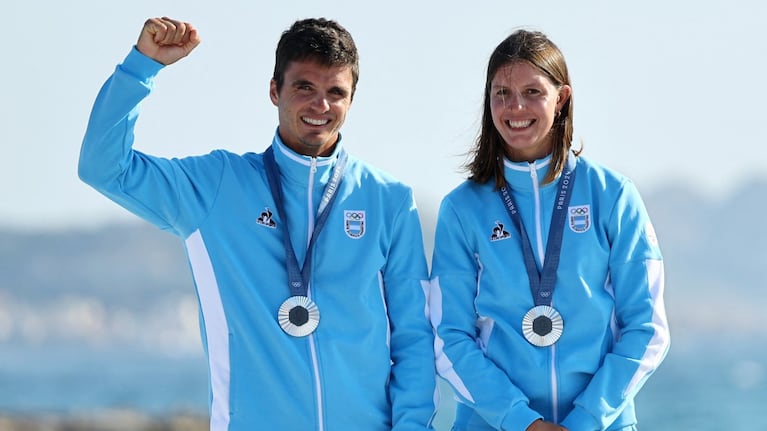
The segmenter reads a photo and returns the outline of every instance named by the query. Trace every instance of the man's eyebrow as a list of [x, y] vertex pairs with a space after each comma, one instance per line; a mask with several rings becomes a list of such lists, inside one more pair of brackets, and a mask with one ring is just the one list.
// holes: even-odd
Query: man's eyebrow
[[341, 94], [347, 95], [348, 94], [352, 91], [351, 90], [345, 87], [341, 86], [334, 86], [330, 89], [333, 91], [335, 91]]
[[291, 81], [291, 86], [303, 86], [307, 85], [309, 86], [313, 86], [313, 84], [311, 81], [304, 79], [298, 79], [292, 82]]

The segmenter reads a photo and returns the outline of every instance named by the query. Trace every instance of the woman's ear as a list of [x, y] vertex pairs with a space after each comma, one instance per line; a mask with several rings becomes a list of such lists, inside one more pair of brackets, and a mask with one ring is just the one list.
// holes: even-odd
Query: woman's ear
[[568, 85], [562, 85], [559, 89], [559, 93], [557, 99], [557, 106], [556, 111], [559, 112], [567, 101], [568, 101], [571, 95], [572, 91], [571, 87]]

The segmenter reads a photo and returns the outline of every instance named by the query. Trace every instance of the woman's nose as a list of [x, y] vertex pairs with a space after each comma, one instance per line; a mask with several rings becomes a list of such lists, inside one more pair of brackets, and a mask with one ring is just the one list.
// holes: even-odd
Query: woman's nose
[[519, 92], [514, 91], [509, 94], [506, 101], [507, 105], [510, 109], [515, 109], [519, 110], [523, 109], [525, 105], [524, 98]]

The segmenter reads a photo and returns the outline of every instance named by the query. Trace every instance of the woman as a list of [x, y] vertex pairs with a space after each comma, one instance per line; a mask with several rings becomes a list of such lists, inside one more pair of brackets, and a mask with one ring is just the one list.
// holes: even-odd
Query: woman
[[573, 430], [636, 430], [635, 395], [665, 357], [670, 343], [663, 300], [664, 276], [662, 258], [650, 220], [635, 186], [624, 176], [581, 156], [571, 149], [573, 125], [572, 87], [564, 58], [557, 46], [540, 32], [518, 30], [498, 45], [488, 63], [481, 130], [467, 167], [469, 178], [445, 197], [439, 211], [432, 264], [432, 320], [437, 336], [435, 343], [438, 373], [450, 384], [459, 400], [453, 430], [504, 430], [522, 431]]

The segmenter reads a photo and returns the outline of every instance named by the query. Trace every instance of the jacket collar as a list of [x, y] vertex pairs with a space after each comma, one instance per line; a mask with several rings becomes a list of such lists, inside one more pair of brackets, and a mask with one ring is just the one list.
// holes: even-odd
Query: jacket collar
[[339, 139], [335, 146], [333, 153], [329, 156], [325, 157], [314, 157], [298, 154], [284, 144], [279, 136], [279, 133], [275, 132], [272, 144], [274, 151], [275, 160], [279, 168], [281, 176], [285, 180], [305, 186], [313, 175], [313, 185], [324, 184], [329, 180], [331, 172], [336, 163], [341, 147], [341, 136], [339, 133]]
[[547, 156], [533, 162], [514, 162], [504, 157], [504, 176], [511, 189], [517, 191], [530, 191], [539, 188], [548, 171], [551, 160], [551, 153]]

